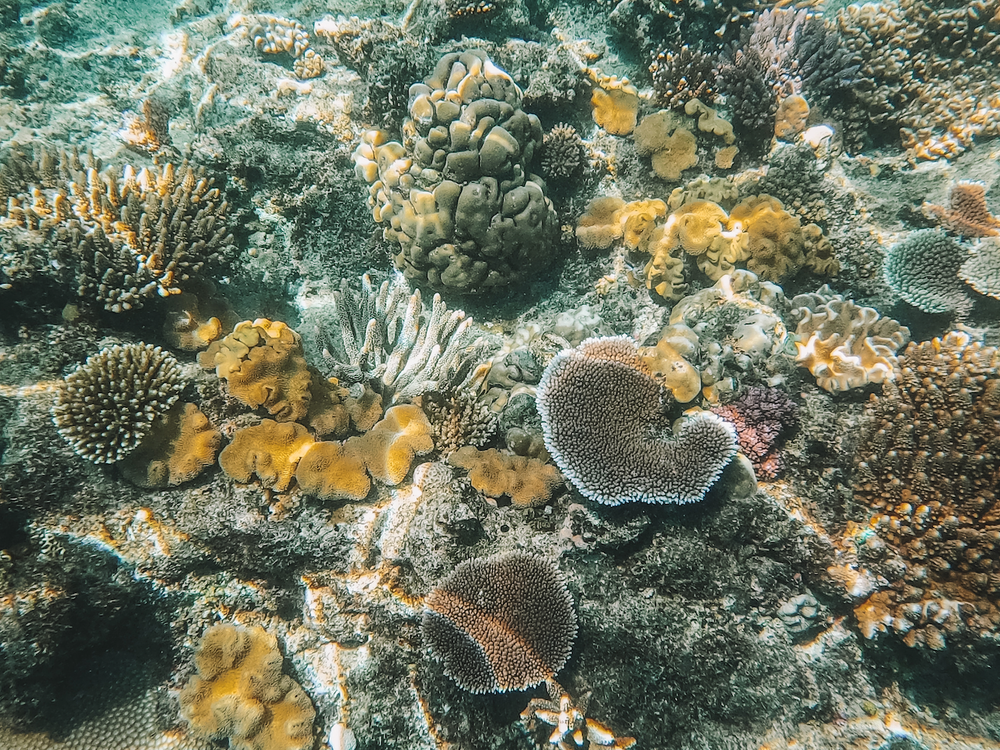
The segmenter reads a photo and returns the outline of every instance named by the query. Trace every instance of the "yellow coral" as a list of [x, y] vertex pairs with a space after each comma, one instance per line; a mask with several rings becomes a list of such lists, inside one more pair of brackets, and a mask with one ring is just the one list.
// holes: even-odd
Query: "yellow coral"
[[258, 627], [244, 628], [230, 624], [217, 624], [207, 630], [195, 656], [197, 673], [180, 693], [181, 714], [198, 733], [215, 740], [229, 739], [232, 750], [307, 750], [314, 745], [312, 731], [315, 714], [311, 701], [299, 685], [281, 671], [282, 659], [275, 636]]
[[700, 131], [714, 134], [722, 138], [726, 144], [731, 145], [735, 143], [735, 137], [732, 124], [728, 121], [718, 116], [716, 111], [696, 98], [687, 102], [685, 106], [686, 114], [698, 117], [698, 127]]
[[661, 110], [644, 117], [633, 133], [633, 139], [638, 153], [643, 156], [648, 156], [666, 147], [667, 139], [680, 122], [669, 110]]
[[232, 333], [219, 341], [214, 342], [199, 357], [199, 363], [206, 369], [215, 368], [217, 375], [227, 381], [230, 393], [244, 403], [254, 408], [263, 406], [276, 421], [296, 421], [306, 417], [311, 397], [311, 376], [303, 354], [300, 336], [284, 323], [265, 319], [238, 323]]
[[194, 478], [215, 461], [215, 456], [221, 442], [221, 434], [195, 404], [188, 403], [181, 406], [175, 405], [136, 450], [129, 454], [118, 465], [127, 479], [140, 486], [149, 488], [179, 485]]
[[324, 437], [329, 435], [342, 436], [348, 432], [350, 421], [349, 392], [337, 384], [336, 380], [327, 380], [321, 377], [317, 371], [310, 369], [310, 399], [305, 421], [317, 436]]
[[593, 90], [591, 99], [594, 121], [608, 133], [620, 136], [627, 135], [635, 129], [639, 104], [638, 90], [625, 79], [611, 78], [601, 78]]
[[651, 163], [654, 172], [660, 177], [667, 180], [680, 180], [681, 172], [696, 165], [698, 161], [697, 152], [697, 142], [695, 137], [688, 129], [678, 127], [666, 141], [663, 148], [652, 154]]
[[578, 222], [576, 229], [577, 240], [582, 247], [589, 250], [601, 250], [609, 248], [614, 242], [622, 237], [623, 230], [618, 218], [618, 212], [626, 204], [621, 198], [610, 196], [603, 196], [591, 200]]
[[256, 475], [262, 486], [280, 491], [287, 490], [295, 473], [298, 462], [315, 441], [303, 426], [295, 423], [281, 424], [265, 418], [259, 425], [247, 427], [236, 432], [231, 443], [223, 449], [219, 457], [219, 462], [224, 472], [238, 482], [247, 483]]
[[714, 160], [716, 166], [721, 169], [729, 169], [733, 166], [735, 159], [739, 152], [739, 147], [735, 145], [731, 145], [720, 149], [716, 153]]
[[657, 219], [666, 217], [666, 205], [662, 200], [652, 199], [654, 200], [636, 201], [624, 205], [617, 212], [616, 217], [622, 229], [623, 242], [628, 249], [636, 249], [654, 227]]
[[654, 377], [670, 391], [678, 403], [689, 403], [701, 392], [702, 384], [699, 371], [679, 353], [672, 343], [662, 338], [654, 347], [646, 347], [641, 350], [643, 360]]
[[470, 482], [475, 489], [491, 497], [509, 496], [515, 506], [528, 507], [543, 504], [550, 499], [553, 491], [563, 480], [556, 467], [538, 459], [504, 453], [495, 449], [479, 450], [471, 446], [464, 446], [450, 455], [448, 461], [454, 466], [467, 470]]
[[358, 450], [363, 447], [362, 438], [352, 438], [344, 443], [330, 442], [319, 442], [311, 446], [299, 462], [295, 475], [297, 483], [303, 491], [327, 500], [347, 499], [352, 500], [363, 500], [370, 491], [371, 483], [365, 468], [365, 462]]
[[685, 281], [683, 260], [679, 257], [680, 245], [672, 234], [666, 227], [661, 225], [654, 228], [641, 248], [650, 254], [651, 258], [644, 270], [644, 274], [647, 288], [655, 292], [665, 299], [678, 300], [686, 294], [687, 288]]
[[364, 458], [366, 468], [373, 477], [389, 485], [398, 485], [409, 472], [414, 456], [428, 453], [434, 448], [429, 421], [421, 409], [411, 404], [393, 406], [387, 410], [383, 419], [368, 432], [356, 440], [363, 441], [356, 449]]
[[231, 330], [237, 321], [235, 314], [225, 298], [215, 293], [214, 285], [208, 282], [200, 283], [193, 280], [186, 284], [190, 290], [167, 298], [165, 302], [168, 313], [162, 329], [171, 346], [188, 351], [194, 351], [204, 349], [213, 341], [221, 337], [224, 331]]
[[738, 228], [747, 234], [747, 248], [749, 255], [746, 267], [764, 280], [777, 281], [798, 271], [805, 263], [803, 236], [799, 220], [784, 209], [780, 201], [768, 195], [758, 195], [746, 199], [736, 206], [730, 214], [729, 228]]
[[810, 111], [809, 105], [801, 95], [791, 95], [781, 100], [776, 113], [775, 132], [775, 137], [781, 140], [790, 140], [804, 131]]

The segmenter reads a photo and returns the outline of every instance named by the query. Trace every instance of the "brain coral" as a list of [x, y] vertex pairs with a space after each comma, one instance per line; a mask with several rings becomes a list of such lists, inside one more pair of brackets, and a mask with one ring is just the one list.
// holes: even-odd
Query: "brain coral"
[[895, 244], [887, 251], [884, 266], [884, 276], [889, 287], [907, 302], [929, 313], [939, 313], [961, 311], [967, 309], [970, 299], [965, 286], [958, 276], [959, 269], [968, 256], [966, 249], [939, 229], [929, 229], [914, 232], [904, 240]]
[[808, 368], [816, 378], [819, 386], [831, 392], [843, 391], [871, 383], [879, 383], [892, 378], [896, 362], [896, 353], [909, 339], [909, 330], [892, 319], [883, 317], [873, 308], [861, 307], [835, 293], [825, 284], [816, 294], [798, 295], [791, 301], [792, 317], [799, 319], [796, 331], [797, 362]]
[[525, 689], [552, 677], [562, 668], [570, 654], [577, 630], [576, 615], [564, 578], [553, 563], [539, 556], [517, 552], [464, 561], [426, 597], [422, 625], [423, 636], [435, 656], [443, 662], [445, 672], [463, 688], [474, 693], [499, 692]]
[[281, 672], [282, 658], [276, 638], [259, 627], [245, 628], [230, 624], [217, 624], [207, 630], [195, 655], [197, 673], [180, 693], [181, 714], [195, 730], [208, 738], [219, 740], [229, 738], [232, 750], [307, 750], [315, 745], [312, 731], [315, 711], [309, 698], [296, 682]]
[[611, 506], [627, 502], [686, 503], [701, 500], [736, 453], [736, 436], [732, 426], [707, 411], [685, 419], [672, 438], [662, 416], [661, 388], [641, 359], [637, 345], [627, 337], [590, 338], [576, 348], [562, 352], [547, 367], [536, 393], [546, 446], [561, 471], [585, 497]]
[[941, 339], [911, 344], [899, 358], [898, 378], [883, 385], [882, 395], [872, 395], [867, 411], [870, 425], [856, 449], [855, 498], [874, 514], [870, 525], [904, 564], [883, 572], [891, 587], [875, 594], [858, 610], [870, 623], [873, 611], [885, 612], [885, 620], [868, 630], [869, 637], [887, 625], [900, 634], [907, 644], [943, 648], [947, 631], [957, 635], [961, 630], [993, 635], [1000, 622], [1000, 570], [996, 551], [1000, 535], [1000, 509], [997, 494], [1000, 464], [1000, 352], [971, 340], [967, 334], [954, 332]]
[[159, 348], [141, 344], [111, 346], [92, 356], [61, 383], [52, 412], [54, 421], [60, 433], [78, 454], [95, 463], [115, 463], [134, 451], [151, 430], [155, 419], [169, 410], [182, 389], [180, 365], [173, 357]]
[[406, 147], [377, 132], [367, 134], [354, 154], [357, 174], [371, 184], [370, 199], [375, 220], [385, 226], [384, 237], [399, 247], [394, 262], [408, 279], [443, 292], [480, 293], [531, 277], [551, 264], [558, 225], [556, 214], [544, 191], [543, 183], [526, 172], [537, 150], [541, 148], [543, 136], [538, 118], [521, 110], [521, 92], [512, 79], [479, 50], [444, 55], [430, 77], [410, 87], [409, 117], [403, 129], [415, 135]]

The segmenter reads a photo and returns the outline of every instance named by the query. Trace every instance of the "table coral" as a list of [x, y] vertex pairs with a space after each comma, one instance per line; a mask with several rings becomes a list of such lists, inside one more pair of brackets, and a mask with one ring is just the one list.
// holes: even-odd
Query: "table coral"
[[554, 676], [563, 666], [570, 655], [577, 630], [576, 615], [565, 579], [553, 562], [539, 556], [520, 552], [513, 552], [464, 561], [425, 598], [422, 625], [423, 638], [437, 659], [443, 662], [445, 673], [463, 688], [474, 693], [501, 692], [526, 689]]
[[408, 279], [445, 293], [478, 294], [531, 277], [549, 266], [558, 225], [552, 203], [546, 198], [543, 184], [532, 179], [528, 169], [544, 138], [539, 119], [521, 110], [521, 91], [510, 77], [479, 50], [444, 55], [429, 78], [410, 87], [409, 117], [403, 129], [414, 134], [405, 147], [380, 132], [367, 133], [354, 155], [357, 175], [370, 183], [370, 202], [376, 222], [385, 225], [384, 237], [399, 248], [394, 262]]
[[1000, 578], [997, 574], [995, 548], [1000, 535], [996, 493], [1000, 464], [1000, 352], [955, 331], [942, 338], [910, 345], [900, 357], [897, 379], [884, 383], [881, 395], [872, 395], [866, 413], [870, 422], [857, 448], [854, 497], [873, 514], [870, 526], [904, 564], [884, 573], [891, 587], [875, 595], [882, 597], [883, 626], [868, 632], [869, 638], [886, 625], [903, 637], [904, 643], [937, 649], [966, 632], [971, 635], [992, 635], [1000, 622]]
[[1000, 245], [995, 241], [984, 241], [972, 250], [970, 256], [962, 265], [959, 270], [959, 277], [979, 293], [995, 298], [1000, 299]]
[[111, 170], [99, 172], [99, 163], [91, 159], [81, 161], [78, 153], [68, 154], [39, 149], [33, 157], [15, 146], [0, 171], [0, 221], [29, 230], [22, 252], [39, 254], [33, 246], [40, 242], [57, 270], [35, 267], [24, 257], [21, 275], [54, 273], [59, 281], [72, 281], [80, 295], [96, 299], [109, 311], [118, 312], [141, 308], [149, 297], [179, 294], [188, 279], [198, 276], [208, 264], [219, 262], [233, 250], [233, 237], [228, 226], [228, 204], [206, 171], [184, 163], [177, 169], [171, 163], [135, 170], [127, 164], [120, 174]]
[[153, 425], [153, 432], [132, 452], [119, 463], [122, 474], [136, 485], [147, 488], [175, 486], [194, 479], [206, 468], [214, 463], [222, 438], [221, 434], [195, 404], [187, 403], [182, 406], [177, 405]]
[[808, 368], [815, 377], [819, 386], [831, 392], [843, 391], [873, 383], [881, 383], [893, 378], [897, 362], [895, 353], [909, 341], [909, 330], [891, 318], [883, 317], [873, 308], [859, 306], [823, 285], [817, 293], [796, 296], [791, 302], [791, 317], [797, 321], [796, 333], [797, 363]]
[[682, 420], [673, 438], [662, 438], [656, 431], [663, 426], [660, 386], [641, 359], [637, 346], [628, 337], [590, 338], [576, 348], [562, 352], [547, 367], [538, 388], [537, 399], [547, 448], [560, 470], [585, 497], [611, 506], [629, 502], [686, 503], [701, 500], [736, 452], [734, 429], [707, 411]]
[[156, 418], [166, 413], [177, 399], [182, 388], [180, 364], [171, 355], [157, 347], [141, 344], [111, 346], [91, 357], [61, 382], [52, 411], [53, 419], [61, 435], [79, 455], [95, 463], [114, 463], [120, 461], [136, 449], [153, 428]]
[[907, 302], [929, 313], [961, 312], [967, 310], [971, 303], [966, 287], [958, 276], [959, 270], [969, 254], [964, 247], [939, 229], [916, 231], [890, 247], [886, 253], [883, 271], [886, 282], [892, 290]]
[[217, 740], [229, 739], [232, 750], [308, 750], [314, 746], [313, 729], [315, 710], [308, 696], [292, 678], [282, 673], [282, 656], [275, 636], [256, 626], [250, 628], [225, 623], [212, 626], [205, 633], [195, 655], [196, 673], [179, 695], [182, 715], [196, 731], [206, 737]]
[[450, 455], [448, 460], [451, 465], [467, 470], [472, 487], [491, 497], [509, 496], [514, 505], [520, 507], [529, 507], [543, 504], [550, 499], [553, 491], [563, 481], [555, 467], [538, 459], [504, 453], [495, 449], [479, 450], [472, 446], [465, 446]]

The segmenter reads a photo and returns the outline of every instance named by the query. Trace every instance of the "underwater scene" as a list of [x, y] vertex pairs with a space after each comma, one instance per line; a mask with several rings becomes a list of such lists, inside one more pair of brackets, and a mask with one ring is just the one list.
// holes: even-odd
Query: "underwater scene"
[[0, 0], [0, 750], [1000, 750], [1000, 0], [274, 0]]

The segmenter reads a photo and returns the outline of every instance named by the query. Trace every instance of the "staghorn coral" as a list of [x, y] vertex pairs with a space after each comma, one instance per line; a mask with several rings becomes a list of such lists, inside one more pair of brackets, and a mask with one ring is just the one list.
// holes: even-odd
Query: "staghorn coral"
[[716, 76], [714, 56], [691, 48], [687, 45], [682, 45], [677, 51], [663, 50], [655, 58], [649, 68], [652, 77], [655, 101], [668, 109], [681, 109], [688, 101], [697, 98], [709, 105], [715, 99]]
[[562, 472], [585, 497], [612, 506], [627, 502], [686, 503], [701, 500], [736, 453], [736, 437], [732, 427], [710, 413], [702, 412], [683, 420], [673, 437], [665, 437], [660, 387], [643, 362], [636, 346], [628, 337], [590, 338], [576, 348], [562, 352], [548, 365], [537, 390], [537, 402], [547, 449]]
[[553, 127], [543, 138], [540, 163], [543, 178], [556, 183], [568, 183], [580, 175], [586, 163], [586, 150], [582, 140], [575, 129], [570, 125], [560, 123]]
[[260, 424], [246, 427], [237, 431], [230, 442], [219, 454], [219, 463], [223, 471], [230, 477], [240, 483], [248, 483], [256, 476], [263, 487], [282, 492], [288, 489], [294, 476], [298, 463], [315, 442], [304, 426], [296, 423], [279, 423], [266, 418]]
[[181, 714], [198, 733], [213, 740], [229, 739], [232, 750], [309, 750], [314, 744], [312, 731], [315, 711], [309, 698], [296, 682], [281, 672], [282, 656], [275, 636], [256, 626], [248, 628], [223, 623], [211, 626], [205, 633], [194, 656], [197, 672], [180, 694]]
[[215, 369], [217, 376], [227, 382], [229, 393], [252, 408], [263, 407], [278, 422], [302, 420], [308, 414], [312, 398], [312, 377], [304, 356], [300, 336], [283, 322], [264, 319], [239, 322], [232, 333], [210, 345], [207, 350], [199, 355], [199, 364], [206, 369]]
[[996, 571], [995, 544], [1000, 535], [996, 492], [1000, 461], [1000, 352], [954, 331], [943, 338], [909, 345], [899, 358], [897, 379], [884, 383], [881, 395], [872, 395], [866, 413], [870, 422], [856, 450], [855, 499], [874, 514], [870, 526], [903, 564], [894, 568], [887, 590], [877, 592], [858, 607], [859, 620], [868, 622], [867, 637], [888, 627], [898, 633], [907, 645], [941, 649], [950, 638], [961, 638], [963, 633], [991, 637], [1000, 623], [1000, 583]]
[[758, 182], [759, 190], [780, 200], [784, 208], [799, 218], [803, 224], [814, 223], [825, 224], [828, 218], [824, 187], [824, 169], [815, 152], [808, 144], [781, 144], [769, 154], [766, 174]]
[[798, 406], [785, 392], [772, 387], [750, 386], [741, 392], [735, 400], [725, 405], [712, 407], [711, 411], [733, 425], [736, 430], [738, 443], [741, 452], [750, 459], [758, 477], [762, 476], [768, 479], [776, 478], [784, 466], [784, 460], [777, 446], [786, 433], [798, 426]]
[[39, 257], [29, 258], [41, 244], [43, 255], [61, 264], [56, 279], [74, 284], [80, 296], [96, 299], [109, 311], [118, 312], [141, 308], [148, 297], [180, 294], [184, 283], [201, 273], [206, 264], [219, 262], [233, 250], [233, 237], [227, 224], [228, 204], [204, 169], [196, 169], [185, 162], [177, 169], [172, 164], [135, 170], [127, 164], [120, 177], [113, 171], [99, 172], [97, 162], [81, 163], [78, 154], [58, 154], [42, 150], [32, 160], [16, 146], [9, 154], [0, 177], [0, 221], [10, 227], [28, 230], [21, 241], [13, 235], [13, 259], [5, 261], [5, 275], [11, 278], [43, 272], [38, 265]]
[[159, 348], [140, 343], [128, 345], [114, 345], [90, 357], [60, 383], [52, 411], [53, 419], [60, 434], [78, 454], [95, 463], [116, 463], [136, 449], [153, 428], [155, 420], [166, 413], [177, 399], [182, 389], [180, 365], [173, 357]]
[[558, 226], [553, 206], [545, 196], [543, 183], [534, 180], [527, 170], [544, 139], [538, 118], [521, 110], [521, 92], [512, 79], [479, 50], [444, 55], [429, 78], [410, 87], [409, 117], [403, 129], [414, 134], [405, 147], [378, 131], [366, 134], [354, 155], [356, 174], [370, 184], [369, 199], [375, 220], [383, 225], [386, 239], [399, 247], [394, 262], [407, 278], [438, 291], [476, 295], [532, 277], [549, 266]]
[[814, 294], [797, 295], [791, 302], [791, 316], [797, 323], [796, 333], [797, 363], [808, 368], [815, 377], [819, 386], [831, 392], [843, 391], [873, 383], [881, 383], [893, 378], [896, 365], [896, 352], [909, 341], [909, 330], [890, 318], [880, 316], [876, 309], [860, 306], [835, 293], [825, 284]]
[[[870, 120], [879, 126], [898, 126], [903, 144], [914, 159], [952, 158], [967, 149], [977, 136], [997, 134], [1000, 87], [994, 69], [1000, 59], [1000, 37], [995, 23], [990, 22], [1000, 10], [997, 0], [930, 2], [926, 0], [887, 0], [846, 6], [836, 14], [836, 24], [849, 50], [861, 61], [860, 76], [874, 80], [874, 87], [861, 97]], [[953, 85], [956, 70], [961, 70], [962, 86]]]
[[385, 403], [408, 400], [428, 391], [438, 391], [459, 385], [486, 353], [490, 343], [483, 337], [474, 335], [473, 322], [461, 309], [450, 311], [439, 295], [435, 294], [430, 311], [423, 310], [420, 290], [410, 293], [404, 279], [398, 274], [375, 288], [369, 275], [362, 276], [360, 292], [354, 292], [345, 278], [334, 297], [340, 337], [338, 341], [323, 331], [328, 347], [324, 353], [330, 366], [331, 374], [348, 383], [377, 380]]
[[476, 489], [491, 497], [509, 496], [514, 505], [520, 507], [530, 507], [546, 503], [551, 497], [554, 490], [563, 481], [555, 467], [536, 458], [507, 454], [495, 449], [479, 450], [472, 446], [465, 446], [454, 452], [448, 458], [449, 464], [468, 471], [471, 484]]
[[905, 239], [893, 245], [886, 253], [883, 271], [885, 280], [889, 287], [905, 301], [928, 313], [966, 312], [971, 303], [966, 287], [958, 276], [959, 269], [968, 257], [968, 250], [939, 229], [914, 231]]
[[153, 425], [153, 432], [118, 464], [124, 476], [138, 486], [149, 488], [175, 486], [194, 479], [206, 468], [214, 463], [222, 438], [221, 434], [195, 404], [187, 403], [182, 406], [176, 405]]
[[995, 236], [1000, 234], [1000, 220], [991, 214], [986, 204], [986, 186], [979, 182], [959, 181], [952, 186], [949, 195], [949, 208], [925, 203], [922, 207], [924, 214], [936, 221], [942, 227], [956, 234], [968, 238]]
[[443, 663], [445, 673], [461, 687], [473, 693], [501, 692], [526, 689], [554, 676], [568, 660], [577, 631], [576, 616], [565, 579], [553, 562], [539, 556], [520, 552], [511, 552], [464, 561], [425, 598], [422, 624], [423, 637], [436, 658]]

